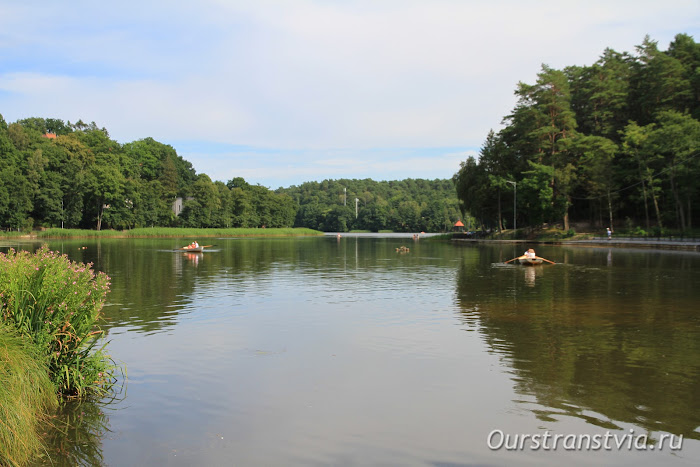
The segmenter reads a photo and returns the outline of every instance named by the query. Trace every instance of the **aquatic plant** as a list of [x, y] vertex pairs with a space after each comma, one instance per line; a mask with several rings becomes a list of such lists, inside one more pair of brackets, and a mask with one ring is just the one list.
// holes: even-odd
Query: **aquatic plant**
[[0, 465], [25, 465], [33, 457], [45, 450], [40, 433], [40, 429], [46, 419], [48, 413], [56, 408], [58, 401], [54, 387], [49, 376], [48, 370], [35, 346], [27, 339], [19, 336], [14, 329], [0, 323]]
[[3, 322], [13, 325], [19, 334], [29, 339], [42, 353], [51, 378], [62, 397], [81, 397], [93, 394], [102, 395], [113, 385], [116, 366], [105, 353], [101, 330], [98, 325], [106, 295], [109, 290], [109, 277], [103, 273], [94, 274], [90, 264], [73, 262], [65, 255], [60, 255], [44, 246], [35, 253], [10, 249], [7, 254], [0, 254], [0, 317]]

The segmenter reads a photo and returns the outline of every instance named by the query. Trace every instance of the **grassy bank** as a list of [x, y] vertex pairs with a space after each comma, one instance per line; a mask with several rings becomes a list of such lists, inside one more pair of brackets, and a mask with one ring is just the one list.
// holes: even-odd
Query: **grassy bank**
[[[123, 231], [111, 230], [101, 230], [63, 229], [53, 228], [24, 235], [40, 239], [73, 238], [123, 238], [172, 237], [268, 237], [324, 235], [321, 232], [305, 228], [222, 228], [200, 229], [156, 227], [152, 228], [137, 228]], [[16, 232], [1, 235], [17, 237]]]
[[41, 453], [42, 445], [37, 432], [39, 425], [47, 419], [47, 413], [55, 408], [60, 400], [105, 396], [116, 382], [115, 373], [121, 370], [106, 353], [101, 340], [102, 332], [98, 325], [106, 296], [109, 290], [109, 277], [102, 273], [93, 273], [91, 265], [72, 261], [45, 246], [33, 253], [11, 249], [6, 253], [0, 253], [0, 465], [25, 465], [28, 459]]
[[35, 253], [12, 250], [0, 254], [0, 318], [4, 324], [14, 327], [17, 333], [34, 344], [43, 354], [43, 360], [58, 391], [64, 397], [81, 397], [93, 394], [101, 395], [110, 389], [114, 368], [98, 343], [102, 333], [98, 326], [104, 301], [109, 290], [109, 277], [103, 273], [93, 273], [91, 265], [70, 261], [66, 255], [60, 255], [44, 246]]
[[43, 357], [36, 347], [26, 338], [21, 338], [13, 329], [0, 323], [0, 465], [25, 465], [34, 457], [42, 452], [44, 448], [39, 431], [48, 418], [48, 413], [57, 408], [58, 398]]

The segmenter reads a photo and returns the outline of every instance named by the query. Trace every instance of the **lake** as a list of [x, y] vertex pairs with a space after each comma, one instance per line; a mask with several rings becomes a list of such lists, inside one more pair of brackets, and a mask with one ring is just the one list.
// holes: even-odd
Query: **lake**
[[215, 246], [200, 255], [171, 251], [192, 239], [117, 239], [52, 241], [49, 246], [112, 276], [112, 287], [105, 310], [109, 354], [126, 367], [128, 379], [110, 402], [66, 406], [60, 431], [51, 432], [55, 465], [309, 465], [400, 465], [433, 466], [494, 465], [618, 465], [699, 464], [700, 456], [700, 253], [692, 252], [545, 246], [537, 246], [537, 254], [558, 263], [531, 268], [503, 263], [522, 253], [524, 246], [458, 243], [397, 236], [347, 236], [310, 238], [206, 239]]

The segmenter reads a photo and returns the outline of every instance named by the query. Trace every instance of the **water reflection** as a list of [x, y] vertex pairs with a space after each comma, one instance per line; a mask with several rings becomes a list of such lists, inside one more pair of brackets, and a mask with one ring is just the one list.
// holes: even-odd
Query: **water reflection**
[[183, 255], [189, 262], [195, 266], [198, 266], [200, 259], [203, 259], [204, 254], [202, 253], [194, 253], [188, 252], [183, 254]]
[[102, 440], [109, 432], [109, 403], [102, 403], [89, 401], [80, 403], [74, 402], [69, 402], [63, 405], [55, 415], [50, 419], [45, 436], [46, 444], [48, 448], [47, 452], [40, 457], [35, 465], [40, 466], [104, 466], [104, 460], [102, 448]]
[[[652, 433], [669, 432], [698, 440], [700, 361], [700, 317], [694, 307], [700, 297], [700, 255], [594, 249], [538, 248], [538, 253], [559, 264], [532, 268], [502, 263], [520, 254], [510, 247], [467, 247], [401, 238], [369, 239], [343, 235], [317, 239], [216, 239], [217, 247], [195, 256], [173, 251], [183, 240], [102, 240], [89, 243], [61, 243], [74, 260], [90, 261], [114, 278], [107, 307], [110, 354], [127, 365], [130, 397], [110, 408], [117, 409], [108, 421], [98, 405], [79, 410], [91, 414], [88, 424], [68, 411], [65, 419], [95, 435], [89, 438], [79, 430], [67, 429], [55, 439], [56, 453], [63, 452], [65, 464], [178, 465], [244, 465], [413, 464], [456, 465], [467, 461], [482, 464], [514, 464], [513, 459], [494, 457], [483, 441], [493, 425], [527, 432], [573, 421], [615, 431], [630, 424]], [[563, 458], [536, 458], [556, 465]], [[395, 252], [402, 244], [411, 247], [404, 255]]]
[[[596, 267], [595, 255], [584, 261], [580, 251], [560, 252], [561, 257], [576, 257], [576, 261], [540, 269], [498, 268], [466, 258], [459, 264], [457, 280], [458, 299], [462, 309], [461, 319], [470, 328], [478, 328], [491, 348], [505, 357], [512, 371], [516, 391], [526, 400], [533, 396], [536, 404], [525, 403], [542, 421], [553, 421], [565, 416], [577, 417], [602, 428], [620, 429], [623, 423], [633, 424], [651, 432], [667, 432], [699, 440], [700, 400], [697, 396], [700, 382], [700, 326], [697, 308], [698, 256], [687, 256], [678, 264], [670, 266], [656, 254], [627, 255], [613, 267], [611, 249], [604, 252], [606, 270]], [[659, 263], [650, 264], [649, 255], [660, 259]]]

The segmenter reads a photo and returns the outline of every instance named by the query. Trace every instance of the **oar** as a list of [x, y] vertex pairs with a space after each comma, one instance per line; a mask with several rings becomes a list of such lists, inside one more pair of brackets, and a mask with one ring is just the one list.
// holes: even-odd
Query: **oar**
[[506, 264], [518, 259], [522, 258], [525, 256], [521, 256], [514, 258], [505, 262], [504, 264]]
[[556, 263], [547, 259], [537, 256], [535, 257], [538, 259], [540, 259], [547, 262], [552, 264], [556, 264]]

